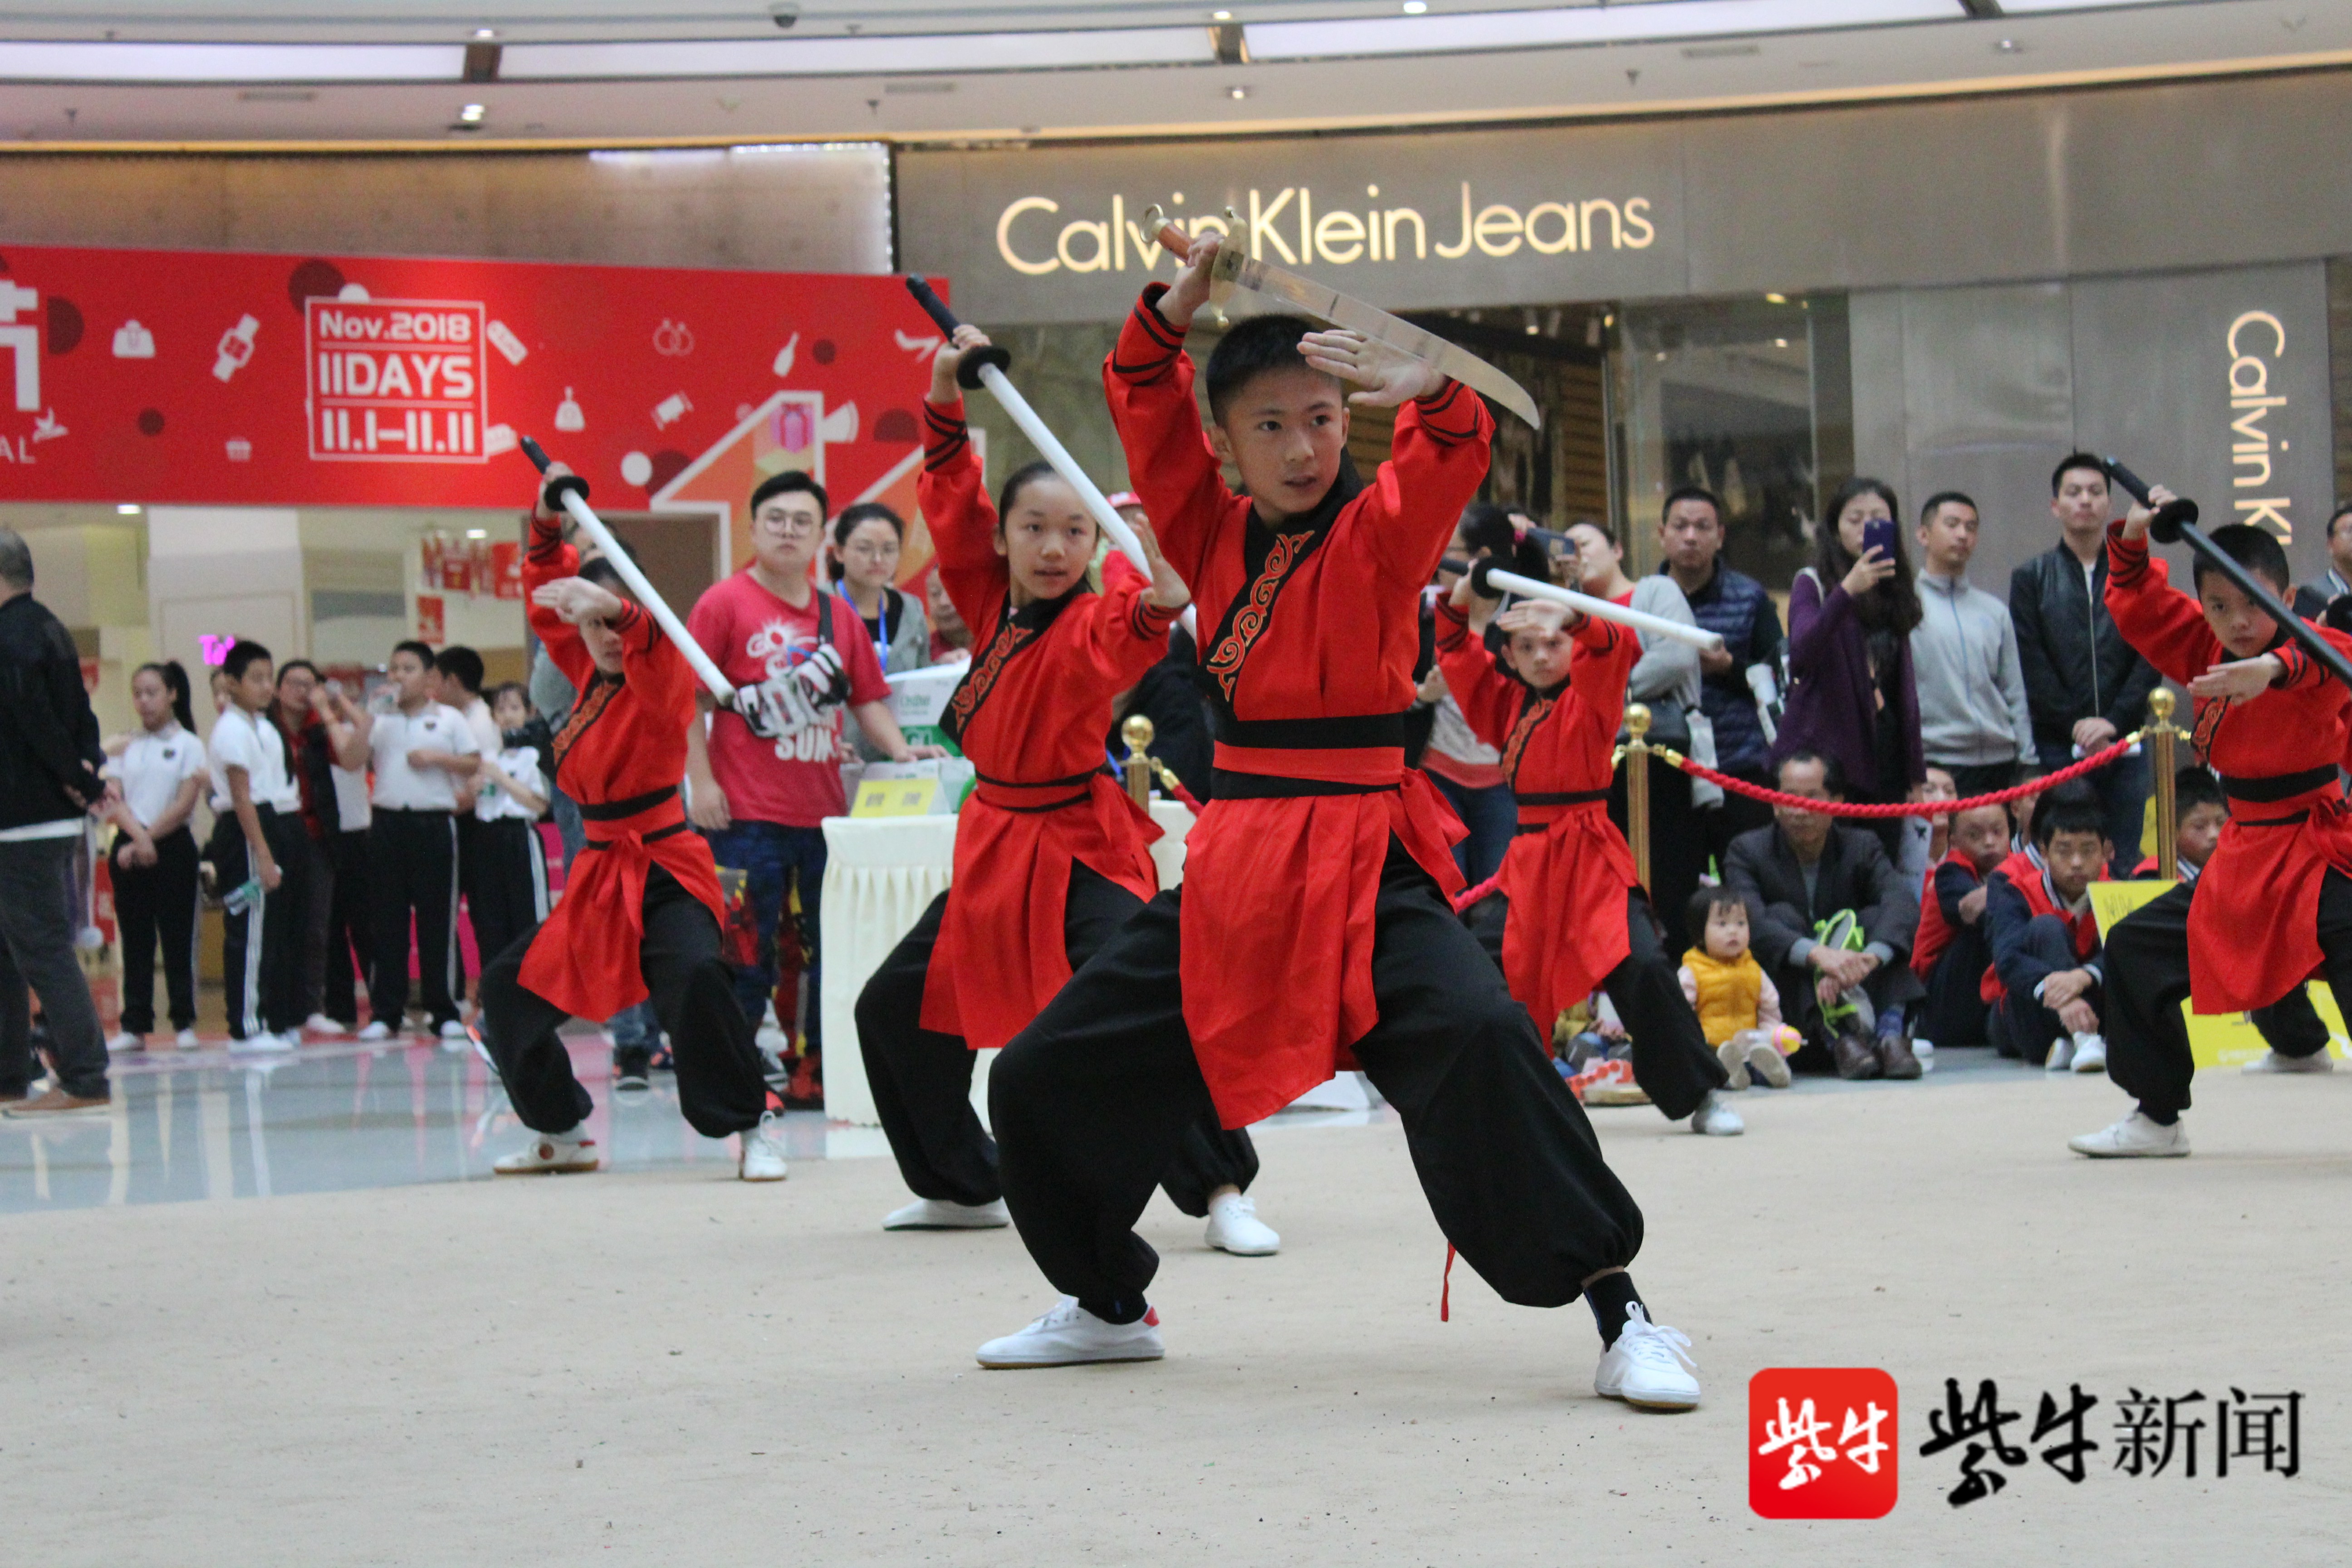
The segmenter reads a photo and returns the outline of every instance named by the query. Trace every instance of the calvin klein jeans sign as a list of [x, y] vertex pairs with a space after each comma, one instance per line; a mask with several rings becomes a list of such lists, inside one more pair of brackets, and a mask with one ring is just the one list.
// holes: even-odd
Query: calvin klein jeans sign
[[1303, 270], [1392, 309], [1620, 298], [1679, 292], [1685, 287], [1680, 167], [1672, 139], [1643, 129], [1584, 131], [1571, 150], [1553, 137], [1481, 132], [1022, 151], [908, 152], [899, 161], [903, 259], [911, 268], [951, 275], [973, 319], [999, 322], [1115, 320], [1145, 281], [1173, 268], [1142, 222], [1155, 201], [1191, 236], [1224, 232], [1261, 258]]

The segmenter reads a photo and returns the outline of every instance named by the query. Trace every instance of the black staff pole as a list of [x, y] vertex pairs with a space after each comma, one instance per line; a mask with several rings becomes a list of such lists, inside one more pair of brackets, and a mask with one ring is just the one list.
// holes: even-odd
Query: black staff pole
[[[2197, 526], [2200, 511], [2195, 500], [2179, 497], [2157, 510], [2148, 529], [2152, 537], [2161, 543], [2186, 543], [2205, 566], [2225, 577], [2275, 622], [2307, 654], [2347, 687], [2352, 687], [2352, 661], [2280, 599], [2279, 595], [2221, 550]], [[2113, 457], [2104, 459], [2109, 478], [2143, 505], [2151, 504], [2148, 484]]]

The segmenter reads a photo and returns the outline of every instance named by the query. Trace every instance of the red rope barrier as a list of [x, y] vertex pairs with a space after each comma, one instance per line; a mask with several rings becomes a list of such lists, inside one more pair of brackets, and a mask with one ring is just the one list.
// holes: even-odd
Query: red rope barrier
[[1460, 913], [1496, 889], [1501, 877], [1499, 873], [1453, 896], [1451, 902], [1455, 912]]
[[1906, 816], [1923, 817], [1953, 814], [1989, 805], [2007, 803], [2047, 791], [2118, 760], [2141, 738], [2137, 731], [2063, 769], [1999, 792], [1958, 800], [1885, 803], [1829, 803], [1785, 794], [1730, 776], [1666, 749], [1654, 752], [1692, 776], [1711, 782], [1725, 789], [1761, 802], [1840, 817], [1881, 819]]

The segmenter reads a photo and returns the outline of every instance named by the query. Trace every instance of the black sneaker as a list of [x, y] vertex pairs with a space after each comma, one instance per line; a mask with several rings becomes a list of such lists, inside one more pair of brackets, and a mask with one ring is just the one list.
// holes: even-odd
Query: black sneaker
[[613, 1067], [615, 1091], [642, 1091], [649, 1089], [648, 1062], [649, 1052], [643, 1047], [614, 1048], [613, 1055]]

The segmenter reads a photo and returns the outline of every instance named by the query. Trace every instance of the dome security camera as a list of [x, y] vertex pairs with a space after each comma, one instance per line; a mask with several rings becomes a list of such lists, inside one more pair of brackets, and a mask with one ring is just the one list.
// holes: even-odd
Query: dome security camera
[[794, 0], [780, 0], [768, 7], [772, 22], [780, 29], [788, 30], [794, 26], [800, 16], [802, 6]]

